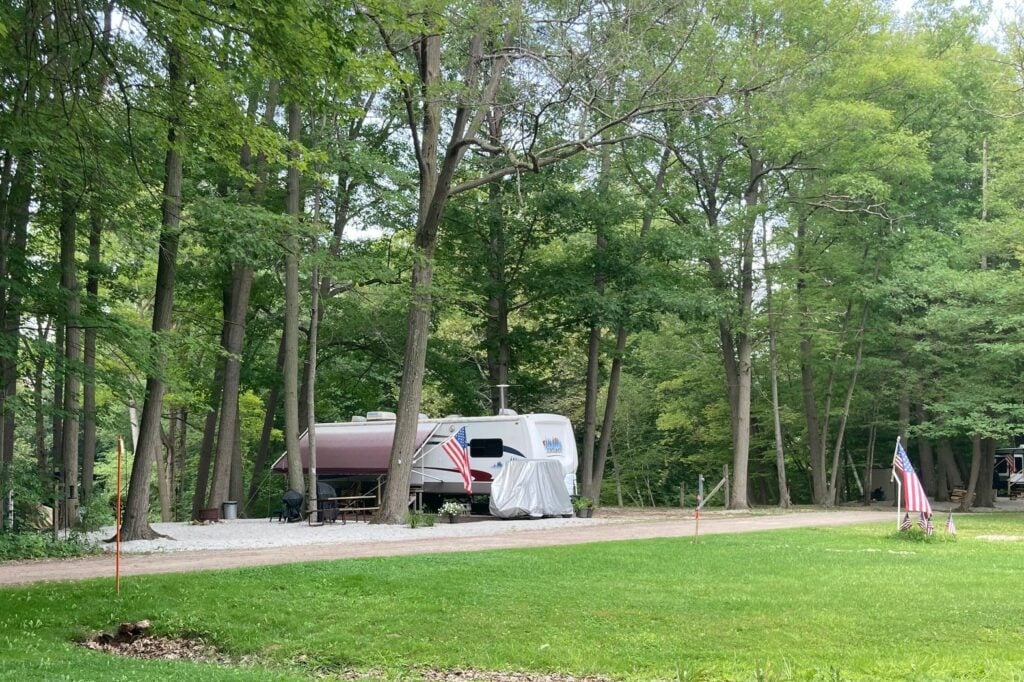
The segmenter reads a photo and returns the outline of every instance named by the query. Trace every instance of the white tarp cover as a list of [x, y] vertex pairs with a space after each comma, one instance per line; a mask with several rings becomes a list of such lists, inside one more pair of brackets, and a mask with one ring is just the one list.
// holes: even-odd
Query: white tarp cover
[[510, 518], [526, 516], [533, 517], [572, 515], [573, 510], [569, 494], [566, 488], [561, 462], [554, 460], [539, 460], [513, 459], [506, 465], [492, 483], [490, 501], [490, 514], [500, 518]]

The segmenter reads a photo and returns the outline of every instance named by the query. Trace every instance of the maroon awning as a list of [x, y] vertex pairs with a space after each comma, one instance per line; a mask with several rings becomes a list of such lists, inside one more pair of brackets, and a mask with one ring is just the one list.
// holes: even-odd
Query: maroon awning
[[[394, 436], [395, 422], [326, 424], [316, 426], [317, 472], [320, 476], [378, 475], [387, 473], [390, 452]], [[419, 423], [417, 429], [415, 451], [425, 442], [437, 425], [433, 423]], [[304, 433], [300, 441], [300, 452], [304, 471], [308, 469], [308, 438]], [[288, 469], [287, 457], [283, 455], [273, 464], [272, 471], [285, 474]]]

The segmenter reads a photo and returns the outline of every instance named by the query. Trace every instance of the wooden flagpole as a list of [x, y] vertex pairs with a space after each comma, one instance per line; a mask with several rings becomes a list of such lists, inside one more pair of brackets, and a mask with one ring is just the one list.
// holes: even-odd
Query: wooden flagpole
[[897, 530], [899, 531], [901, 527], [900, 510], [901, 512], [902, 482], [901, 477], [897, 476], [896, 472], [895, 461], [900, 445], [900, 438], [898, 435], [896, 446], [894, 449], [891, 479], [897, 484]]
[[698, 489], [697, 502], [695, 514], [695, 529], [694, 542], [695, 544], [699, 542], [699, 530], [702, 506], [703, 506], [704, 478], [703, 474], [700, 474], [698, 478]]
[[116, 504], [116, 528], [115, 541], [116, 545], [115, 552], [115, 586], [116, 594], [120, 595], [120, 575], [121, 541], [122, 508], [121, 495], [121, 474], [123, 447], [123, 438], [119, 435], [117, 443]]

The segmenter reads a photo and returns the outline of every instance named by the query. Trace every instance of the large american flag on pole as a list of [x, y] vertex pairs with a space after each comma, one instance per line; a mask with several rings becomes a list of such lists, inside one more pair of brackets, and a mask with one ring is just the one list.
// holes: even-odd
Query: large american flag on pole
[[902, 445], [898, 440], [892, 465], [895, 473], [900, 476], [905, 500], [905, 507], [907, 511], [917, 511], [930, 517], [932, 513], [932, 508], [918, 477]]
[[465, 489], [467, 494], [472, 494], [472, 479], [469, 456], [468, 443], [466, 433], [466, 428], [462, 427], [451, 437], [442, 444], [442, 449], [451, 460], [462, 477]]

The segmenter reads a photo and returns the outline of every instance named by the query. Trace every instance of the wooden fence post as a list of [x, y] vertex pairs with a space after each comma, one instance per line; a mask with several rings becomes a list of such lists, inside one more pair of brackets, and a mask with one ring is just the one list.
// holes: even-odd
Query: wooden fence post
[[729, 469], [729, 465], [724, 465], [724, 469], [723, 469], [725, 485], [724, 490], [724, 509], [731, 509], [731, 497], [730, 490]]

